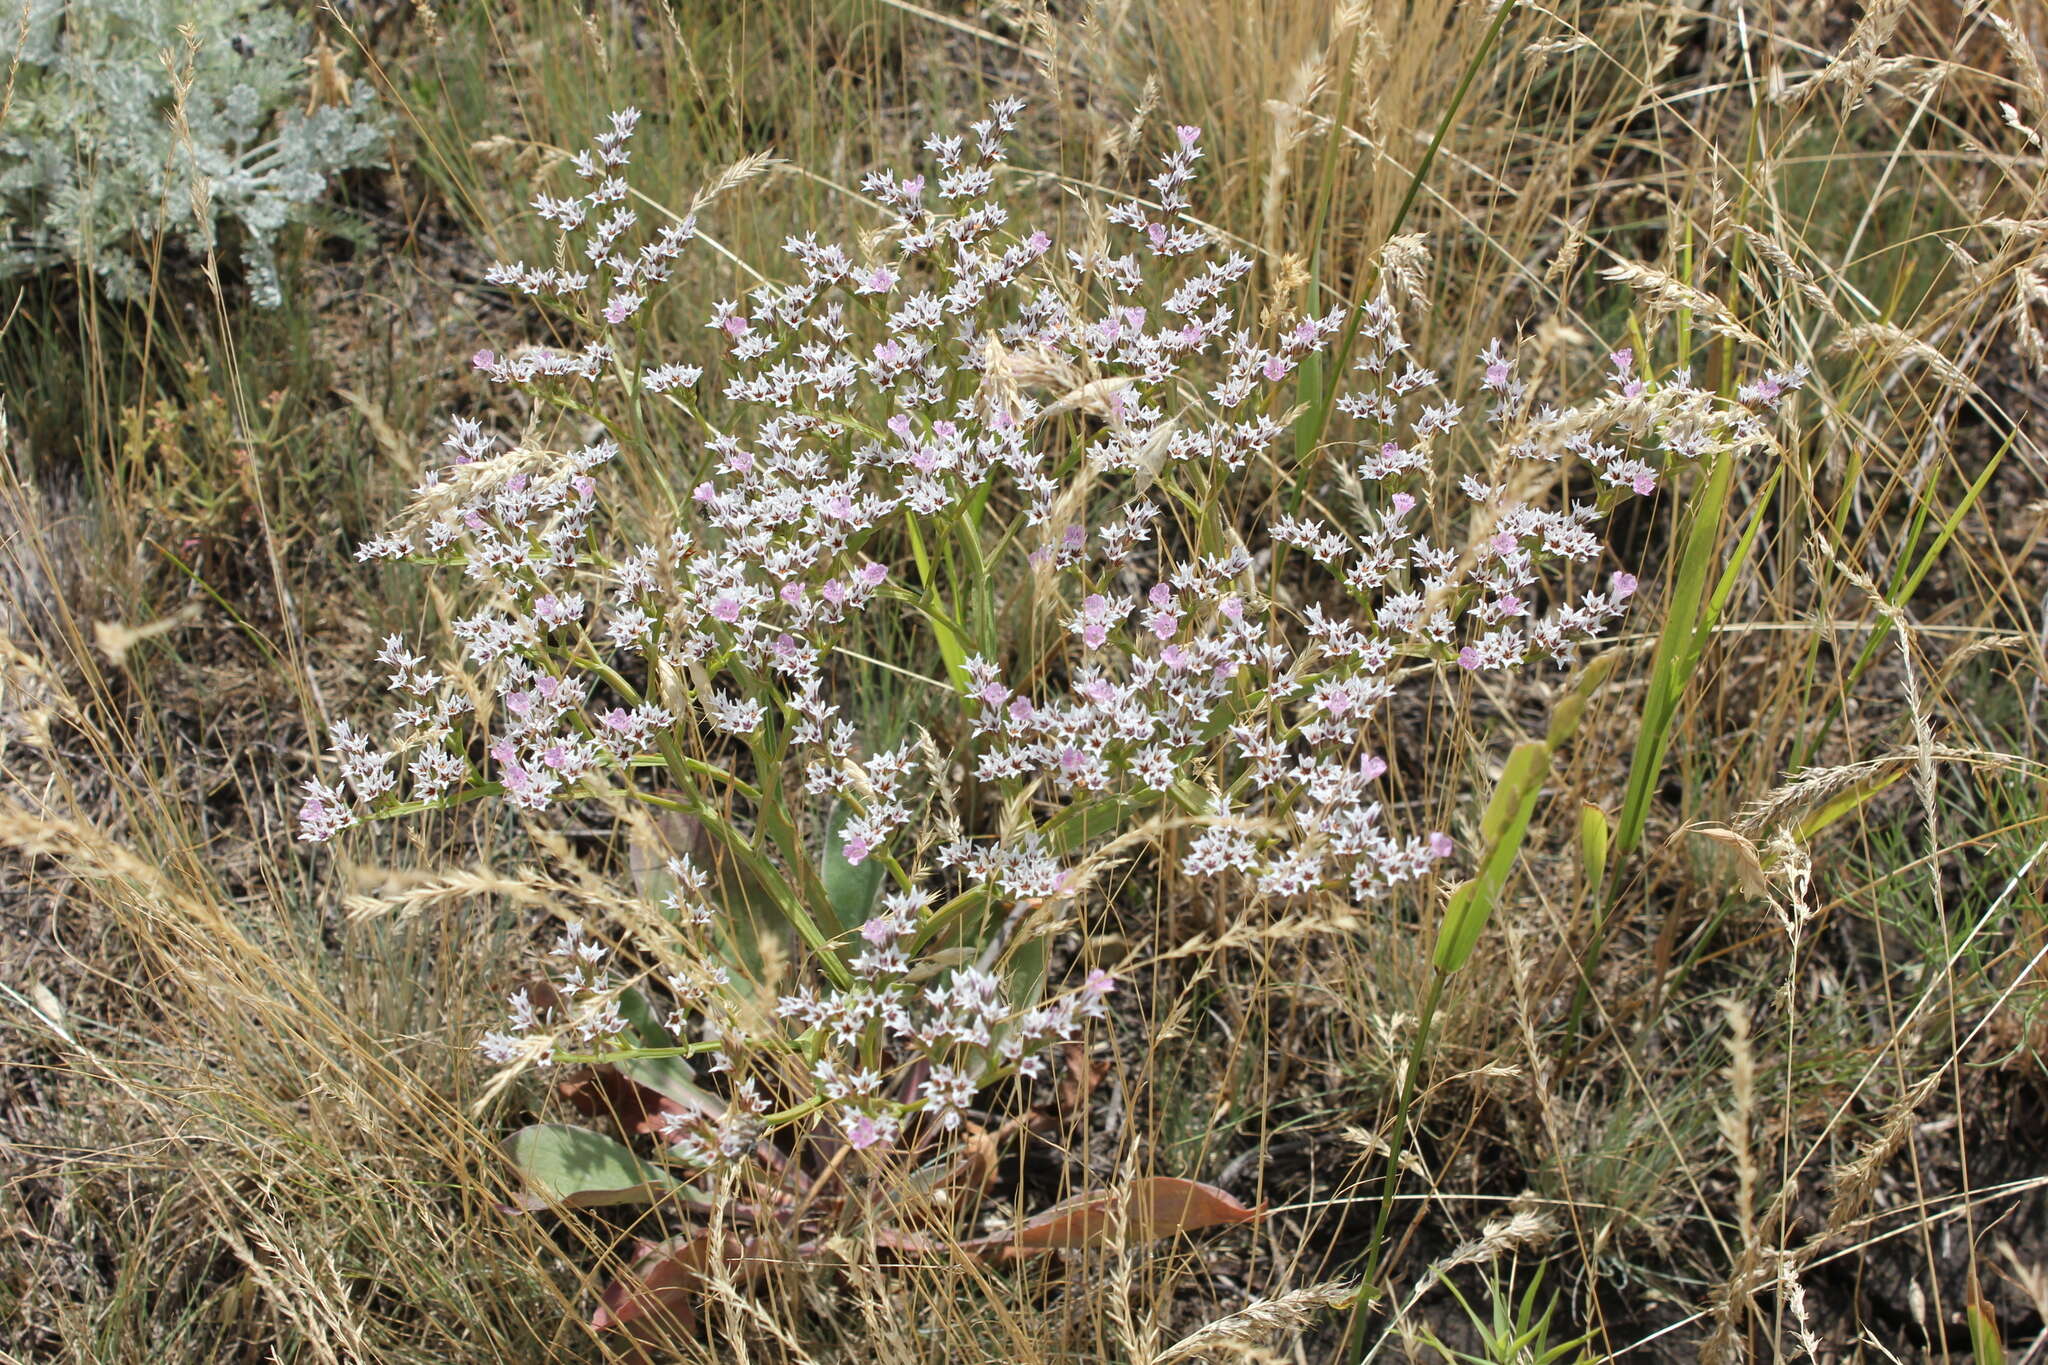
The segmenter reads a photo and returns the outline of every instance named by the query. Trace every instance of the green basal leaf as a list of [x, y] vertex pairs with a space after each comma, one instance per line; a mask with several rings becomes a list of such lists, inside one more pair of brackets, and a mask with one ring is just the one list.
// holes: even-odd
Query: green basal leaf
[[529, 1210], [553, 1206], [583, 1208], [655, 1201], [683, 1189], [662, 1167], [639, 1157], [613, 1138], [569, 1124], [536, 1124], [515, 1132], [506, 1144], [507, 1156], [526, 1184], [530, 1193], [519, 1204]]
[[854, 930], [868, 919], [885, 872], [882, 862], [876, 858], [868, 858], [857, 864], [849, 862], [843, 853], [843, 829], [857, 813], [850, 804], [842, 800], [835, 803], [827, 826], [821, 872], [836, 930], [843, 932]]
[[686, 1058], [667, 1056], [622, 1059], [612, 1064], [627, 1078], [685, 1106], [712, 1117], [724, 1113], [725, 1103], [721, 1098], [699, 1086]]
[[1047, 965], [1047, 945], [1042, 935], [1034, 934], [1015, 944], [1008, 953], [1002, 967], [1008, 990], [1008, 997], [1019, 1011], [1035, 1008], [1043, 996]]

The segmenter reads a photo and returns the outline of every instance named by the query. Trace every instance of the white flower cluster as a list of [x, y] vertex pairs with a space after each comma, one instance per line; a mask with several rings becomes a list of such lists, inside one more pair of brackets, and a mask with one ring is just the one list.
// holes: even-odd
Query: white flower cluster
[[[644, 541], [599, 498], [600, 469], [648, 428], [621, 416], [601, 439], [561, 453], [501, 443], [465, 419], [405, 525], [365, 545], [364, 557], [459, 562], [489, 603], [453, 627], [463, 658], [430, 667], [394, 639], [383, 656], [401, 704], [383, 748], [351, 729], [334, 734], [343, 782], [312, 784], [301, 816], [304, 838], [325, 839], [362, 818], [498, 793], [529, 812], [584, 795], [631, 793], [697, 814], [800, 921], [819, 914], [816, 838], [836, 802], [850, 808], [836, 853], [856, 867], [878, 859], [894, 888], [858, 932], [810, 935], [818, 975], [780, 1003], [824, 1103], [857, 1145], [888, 1141], [912, 1112], [955, 1125], [976, 1089], [1076, 1033], [1113, 984], [1099, 973], [1061, 1002], [1020, 1010], [985, 969], [958, 966], [942, 984], [921, 959], [964, 898], [1001, 910], [1070, 894], [1081, 858], [1075, 813], [1172, 804], [1198, 825], [1177, 870], [1276, 897], [1380, 897], [1454, 851], [1443, 832], [1395, 830], [1378, 787], [1390, 763], [1370, 742], [1406, 671], [1510, 670], [1539, 657], [1563, 664], [1622, 614], [1636, 580], [1618, 572], [1597, 589], [1600, 520], [1617, 499], [1654, 492], [1661, 470], [1741, 443], [1799, 374], [1772, 375], [1733, 406], [1675, 376], [1654, 383], [1624, 351], [1591, 401], [1563, 410], [1538, 402], [1499, 341], [1477, 357], [1490, 408], [1479, 433], [1412, 356], [1390, 298], [1261, 330], [1246, 321], [1247, 258], [1223, 254], [1185, 216], [1202, 133], [1180, 126], [1147, 202], [1124, 201], [1102, 216], [1121, 239], [1058, 252], [1049, 233], [1011, 228], [1000, 163], [1022, 105], [1002, 99], [963, 137], [933, 137], [934, 183], [876, 172], [862, 186], [887, 215], [871, 259], [809, 234], [786, 241], [793, 276], [718, 305], [706, 327], [725, 354], [704, 364], [646, 357], [645, 315], [696, 225], [667, 226], [638, 246], [623, 177], [637, 114], [626, 110], [576, 163], [587, 192], [534, 203], [579, 268], [501, 266], [494, 280], [570, 307], [597, 336], [579, 351], [478, 352], [480, 374], [587, 419], [655, 402], [702, 428], [697, 470], [673, 524]], [[871, 746], [840, 710], [856, 689], [826, 666], [882, 602], [958, 644], [947, 678], [963, 699], [956, 764], [1023, 820], [996, 835], [943, 828], [929, 746]], [[1342, 352], [1351, 376], [1318, 459], [1347, 492], [1348, 525], [1293, 510], [1260, 526], [1233, 524], [1217, 498], [1254, 465], [1273, 464], [1297, 508], [1312, 472], [1288, 468], [1303, 361]], [[988, 609], [1009, 586], [1054, 602], [1055, 657], [1006, 658]], [[717, 880], [678, 864], [672, 922], [711, 948]], [[1457, 439], [1477, 447], [1476, 472], [1454, 483], [1442, 475]], [[1300, 585], [1289, 607], [1272, 592], [1289, 553]], [[697, 1028], [722, 1018], [698, 987]], [[1581, 496], [1551, 507], [1541, 492], [1570, 487]], [[650, 771], [684, 793], [654, 794]]]

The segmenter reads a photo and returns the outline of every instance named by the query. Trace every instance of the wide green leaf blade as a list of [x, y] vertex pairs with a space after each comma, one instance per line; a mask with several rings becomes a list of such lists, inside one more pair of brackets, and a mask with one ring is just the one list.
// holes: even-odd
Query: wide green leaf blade
[[586, 1208], [657, 1200], [682, 1188], [665, 1169], [641, 1158], [612, 1138], [575, 1125], [549, 1123], [528, 1126], [507, 1139], [506, 1153], [530, 1191], [518, 1203], [527, 1211], [548, 1207]]
[[845, 857], [843, 829], [857, 813], [851, 805], [842, 800], [835, 804], [828, 822], [822, 860], [822, 877], [837, 929], [843, 932], [856, 928], [868, 919], [886, 869], [879, 859], [870, 857], [855, 865]]

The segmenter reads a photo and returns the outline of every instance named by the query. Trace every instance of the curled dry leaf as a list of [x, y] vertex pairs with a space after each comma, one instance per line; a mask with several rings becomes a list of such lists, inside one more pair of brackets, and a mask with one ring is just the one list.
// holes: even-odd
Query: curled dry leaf
[[1696, 824], [1687, 827], [1686, 832], [1720, 845], [1733, 855], [1737, 875], [1746, 894], [1758, 898], [1768, 898], [1769, 883], [1758, 846], [1750, 839], [1737, 831], [1719, 826]]
[[[1134, 1181], [1126, 1190], [1104, 1192], [1067, 1201], [1033, 1217], [1014, 1231], [957, 1242], [884, 1223], [869, 1228], [864, 1238], [876, 1249], [904, 1259], [966, 1251], [990, 1260], [1008, 1261], [1059, 1250], [1079, 1250], [1111, 1242], [1119, 1201], [1123, 1201], [1122, 1238], [1125, 1245], [1137, 1245], [1208, 1227], [1255, 1222], [1265, 1216], [1265, 1206], [1248, 1207], [1216, 1186], [1177, 1178], [1155, 1177]], [[692, 1330], [714, 1255], [710, 1232], [700, 1232], [654, 1246], [644, 1246], [632, 1271], [609, 1284], [591, 1321], [594, 1329], [626, 1329], [637, 1341], [648, 1342], [675, 1326]], [[762, 1239], [724, 1235], [721, 1256], [726, 1273], [739, 1284], [761, 1277], [777, 1259], [762, 1251]], [[828, 1237], [786, 1248], [786, 1254], [802, 1261], [845, 1252], [845, 1238]]]
[[[658, 1244], [644, 1244], [631, 1272], [614, 1279], [606, 1288], [591, 1321], [595, 1329], [623, 1328], [642, 1341], [656, 1338], [671, 1325], [693, 1330], [697, 1317], [697, 1302], [714, 1259], [711, 1233], [700, 1232]], [[726, 1233], [720, 1255], [737, 1282], [753, 1278], [766, 1269], [766, 1261], [751, 1255], [753, 1244]]]
[[1107, 1078], [1110, 1066], [1106, 1059], [1090, 1059], [1085, 1046], [1079, 1043], [1066, 1043], [1061, 1048], [1062, 1067], [1056, 1087], [1057, 1112], [1066, 1115], [1085, 1114], [1094, 1089]]
[[1079, 1249], [1101, 1245], [1110, 1240], [1119, 1201], [1123, 1201], [1123, 1238], [1126, 1244], [1139, 1244], [1207, 1227], [1255, 1222], [1265, 1216], [1265, 1207], [1249, 1208], [1216, 1186], [1177, 1178], [1154, 1177], [1133, 1181], [1127, 1191], [1099, 1193], [1066, 1201], [1034, 1217], [1010, 1233], [978, 1238], [962, 1243], [963, 1248], [1005, 1259], [1059, 1249]]
[[1022, 1120], [1012, 1119], [994, 1134], [979, 1125], [972, 1125], [962, 1142], [959, 1157], [942, 1188], [978, 1197], [985, 1195], [995, 1176], [1001, 1143], [1020, 1126]]

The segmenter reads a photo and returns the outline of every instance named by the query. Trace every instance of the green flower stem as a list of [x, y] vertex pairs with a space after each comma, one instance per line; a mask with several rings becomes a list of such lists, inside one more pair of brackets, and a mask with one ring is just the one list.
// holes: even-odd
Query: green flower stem
[[1429, 982], [1410, 1049], [1390, 1137], [1377, 1214], [1368, 1247], [1366, 1268], [1348, 1319], [1338, 1360], [1347, 1361], [1356, 1358], [1365, 1324], [1366, 1310], [1379, 1295], [1378, 1276], [1387, 1248], [1387, 1235], [1409, 1133], [1410, 1116], [1415, 1104], [1423, 1059], [1448, 975], [1432, 965]]
[[637, 1047], [600, 1054], [558, 1053], [554, 1060], [561, 1065], [601, 1065], [619, 1062], [694, 1056], [717, 1050], [725, 1045], [720, 1041], [712, 1041], [665, 1047]]
[[[768, 892], [786, 921], [818, 956], [821, 968], [841, 990], [850, 988], [854, 982], [849, 968], [832, 947], [794, 888], [751, 838], [735, 827], [709, 803], [694, 799], [693, 785], [682, 776], [688, 772], [674, 734], [665, 732], [657, 741], [683, 794], [687, 809]], [[757, 809], [767, 812], [772, 804], [764, 801]]]

